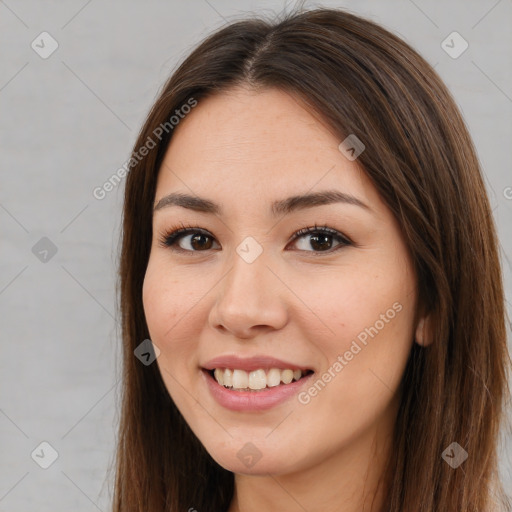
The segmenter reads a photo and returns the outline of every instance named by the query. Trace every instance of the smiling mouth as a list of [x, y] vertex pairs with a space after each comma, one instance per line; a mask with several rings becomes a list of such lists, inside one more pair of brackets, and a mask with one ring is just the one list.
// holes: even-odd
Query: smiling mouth
[[297, 381], [315, 372], [311, 370], [298, 370], [273, 368], [267, 369], [259, 369], [248, 372], [239, 369], [219, 368], [212, 370], [206, 370], [217, 383], [227, 389], [235, 391], [253, 391], [257, 392], [272, 388], [285, 386], [295, 381]]

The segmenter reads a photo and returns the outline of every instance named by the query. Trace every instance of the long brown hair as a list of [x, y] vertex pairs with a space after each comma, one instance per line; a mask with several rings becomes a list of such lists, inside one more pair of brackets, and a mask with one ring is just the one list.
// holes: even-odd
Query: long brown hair
[[[455, 102], [434, 69], [406, 43], [377, 24], [336, 8], [290, 12], [274, 20], [256, 18], [234, 21], [205, 39], [169, 78], [149, 114], [135, 144], [126, 181], [119, 274], [123, 340], [122, 397], [116, 465], [113, 512], [174, 512], [190, 510], [220, 512], [227, 510], [233, 495], [234, 475], [217, 464], [194, 435], [169, 396], [156, 364], [145, 366], [134, 355], [135, 348], [149, 336], [142, 305], [142, 286], [152, 241], [152, 212], [158, 172], [174, 129], [169, 119], [177, 109], [242, 83], [257, 88], [277, 87], [295, 96], [342, 140], [354, 133], [367, 147], [357, 160], [399, 222], [412, 256], [418, 278], [419, 307], [431, 314], [433, 343], [424, 347], [414, 343], [402, 381], [402, 396], [387, 474], [386, 512], [478, 512], [494, 510], [498, 504], [510, 510], [498, 473], [497, 445], [509, 393], [507, 377], [511, 364], [506, 342], [504, 297], [496, 231], [475, 149]], [[442, 452], [455, 441], [469, 454], [467, 460], [455, 470], [442, 459]], [[157, 145], [140, 159], [140, 149], [151, 139]]]

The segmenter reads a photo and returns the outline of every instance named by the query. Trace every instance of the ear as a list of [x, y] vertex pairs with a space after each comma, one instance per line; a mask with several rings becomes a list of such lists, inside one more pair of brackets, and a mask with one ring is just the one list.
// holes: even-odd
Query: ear
[[415, 340], [418, 345], [422, 346], [426, 346], [430, 345], [433, 341], [432, 337], [431, 320], [430, 315], [420, 317], [418, 322], [415, 333]]

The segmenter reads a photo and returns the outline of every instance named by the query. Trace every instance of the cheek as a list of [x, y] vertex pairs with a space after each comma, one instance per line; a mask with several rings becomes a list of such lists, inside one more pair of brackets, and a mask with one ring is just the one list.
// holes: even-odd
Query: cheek
[[184, 284], [164, 270], [157, 260], [150, 261], [144, 279], [142, 292], [144, 312], [151, 339], [160, 349], [165, 360], [172, 353], [170, 360], [179, 359], [193, 349], [193, 340], [197, 338], [194, 333], [197, 323], [191, 320], [196, 312], [194, 306], [197, 301]]
[[149, 332], [152, 340], [155, 341], [160, 338], [169, 315], [174, 311], [173, 305], [168, 303], [169, 298], [166, 292], [166, 287], [162, 279], [159, 279], [159, 273], [156, 265], [150, 261], [145, 274], [143, 285], [142, 293], [144, 312]]
[[[396, 271], [389, 269], [375, 270], [375, 267], [354, 265], [349, 268], [343, 268], [339, 273], [322, 276], [316, 275], [314, 281], [303, 283], [308, 292], [304, 297], [305, 308], [315, 312], [317, 319], [314, 323], [317, 329], [323, 325], [329, 328], [328, 335], [324, 338], [326, 343], [334, 349], [343, 348], [344, 344], [355, 338], [361, 333], [360, 339], [364, 342], [364, 332], [376, 325], [377, 330], [388, 333], [393, 330], [395, 335], [410, 330], [409, 318], [412, 314], [412, 284], [402, 270]], [[310, 331], [313, 324], [308, 321], [302, 327]], [[298, 315], [294, 318], [302, 318], [311, 320], [310, 315]]]
[[[413, 339], [414, 297], [414, 280], [406, 264], [402, 265], [397, 264], [378, 267], [374, 265], [365, 265], [360, 261], [361, 265], [343, 269], [335, 278], [318, 279], [314, 287], [309, 286], [308, 306], [317, 313], [322, 322], [315, 322], [316, 328], [321, 328], [324, 323], [330, 330], [321, 335], [319, 330], [312, 331], [312, 323], [303, 322], [302, 329], [309, 333], [308, 338], [321, 348], [324, 355], [324, 371], [329, 369], [336, 374], [334, 388], [341, 386], [359, 400], [365, 393], [369, 396], [373, 393], [372, 387], [379, 386], [379, 378], [392, 388], [396, 387], [411, 349]], [[343, 359], [342, 366], [332, 367], [340, 355]]]
[[144, 279], [142, 292], [144, 311], [150, 337], [153, 343], [159, 348], [160, 352], [156, 362], [168, 393], [181, 411], [188, 411], [190, 398], [183, 388], [190, 389], [190, 378], [197, 370], [197, 341], [199, 337], [197, 330], [198, 323], [192, 320], [195, 312], [194, 299], [181, 283], [166, 271], [166, 266], [159, 265], [156, 260], [150, 261]]

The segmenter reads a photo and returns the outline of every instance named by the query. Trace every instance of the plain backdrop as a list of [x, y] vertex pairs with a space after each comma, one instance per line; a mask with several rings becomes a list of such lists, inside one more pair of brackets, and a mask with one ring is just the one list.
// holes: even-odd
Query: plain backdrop
[[[283, 1], [173, 0], [125, 1], [76, 0], [70, 1], [0, 0], [0, 344], [0, 511], [23, 512], [31, 510], [41, 512], [109, 510], [111, 496], [106, 474], [115, 446], [120, 369], [120, 333], [116, 308], [116, 279], [123, 182], [99, 201], [93, 194], [127, 159], [141, 125], [163, 82], [193, 47], [209, 33], [245, 13], [283, 11]], [[512, 138], [512, 0], [431, 1], [419, 0], [354, 1], [340, 0], [304, 4], [343, 7], [372, 19], [402, 37], [433, 64], [457, 100], [477, 147], [500, 235], [508, 308], [511, 296], [512, 206], [512, 175], [510, 169]], [[512, 492], [512, 440], [503, 435], [500, 451], [503, 480]], [[468, 43], [468, 49], [455, 59], [443, 49], [442, 42], [456, 30], [455, 53]], [[59, 45], [50, 56], [44, 54]]]

